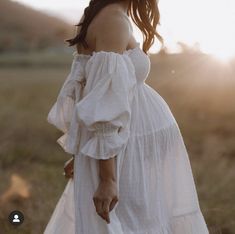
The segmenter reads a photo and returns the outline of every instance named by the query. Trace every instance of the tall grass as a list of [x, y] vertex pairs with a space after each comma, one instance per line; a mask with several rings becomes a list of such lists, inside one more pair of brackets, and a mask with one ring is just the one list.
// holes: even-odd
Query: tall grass
[[[35, 234], [42, 233], [67, 182], [62, 175], [63, 164], [70, 156], [64, 152], [55, 141], [62, 133], [47, 123], [46, 117], [70, 68], [68, 60], [64, 58], [63, 65], [55, 65], [51, 67], [43, 67], [43, 60], [41, 65], [24, 67], [15, 67], [9, 64], [0, 70], [0, 91], [1, 95], [0, 102], [1, 109], [0, 114], [1, 143], [0, 148], [0, 195], [7, 191], [14, 181], [12, 175], [16, 175], [30, 186], [29, 194], [25, 197], [21, 194], [12, 195], [0, 208], [0, 233], [7, 234], [19, 233], [28, 234]], [[234, 170], [235, 162], [235, 113], [234, 72], [232, 68], [221, 65], [203, 56], [193, 57], [179, 56], [152, 57], [152, 70], [146, 82], [154, 88], [168, 103], [180, 127], [189, 155], [200, 202], [201, 208], [211, 233], [235, 234], [235, 189], [234, 185], [235, 174]], [[24, 224], [17, 228], [12, 227], [7, 219], [10, 212], [15, 209], [23, 211], [25, 218]]]

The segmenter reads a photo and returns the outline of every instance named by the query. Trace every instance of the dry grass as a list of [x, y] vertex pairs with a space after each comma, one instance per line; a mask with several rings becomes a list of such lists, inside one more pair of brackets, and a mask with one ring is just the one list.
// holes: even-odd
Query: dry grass
[[[0, 72], [1, 111], [0, 116], [1, 139], [0, 154], [0, 180], [0, 195], [5, 194], [5, 200], [1, 204], [0, 220], [1, 234], [11, 234], [15, 233], [30, 234], [37, 234], [42, 233], [57, 202], [67, 182], [61, 174], [64, 162], [70, 157], [54, 141], [62, 134], [46, 122], [46, 116], [69, 69], [70, 64], [51, 68], [36, 67], [32, 68], [3, 68]], [[152, 58], [152, 70], [149, 78], [146, 82], [156, 89], [167, 102], [176, 118], [181, 129], [190, 158], [202, 210], [211, 233], [235, 234], [235, 191], [234, 184], [235, 174], [234, 170], [235, 162], [235, 114], [234, 71], [231, 67], [220, 64], [203, 56], [180, 56], [168, 56], [160, 58]], [[25, 223], [18, 228], [14, 228], [8, 223], [7, 218], [12, 209], [22, 210], [25, 215]], [[23, 187], [18, 193], [14, 193], [19, 186]]]

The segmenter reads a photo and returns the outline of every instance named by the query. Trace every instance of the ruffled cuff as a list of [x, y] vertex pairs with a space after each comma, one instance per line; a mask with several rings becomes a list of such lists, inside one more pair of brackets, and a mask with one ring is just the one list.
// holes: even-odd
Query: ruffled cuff
[[69, 154], [76, 155], [78, 150], [77, 147], [77, 143], [79, 138], [78, 136], [72, 137], [67, 133], [66, 133], [63, 135], [59, 138], [58, 138], [56, 142], [62, 147], [65, 152]]
[[95, 125], [95, 130], [92, 138], [90, 138], [86, 144], [81, 148], [81, 153], [86, 156], [92, 157], [92, 158], [100, 160], [101, 159], [108, 159], [118, 155], [121, 150], [126, 144], [129, 136], [129, 132], [126, 130], [122, 131], [117, 127], [110, 124], [104, 124], [100, 123]]

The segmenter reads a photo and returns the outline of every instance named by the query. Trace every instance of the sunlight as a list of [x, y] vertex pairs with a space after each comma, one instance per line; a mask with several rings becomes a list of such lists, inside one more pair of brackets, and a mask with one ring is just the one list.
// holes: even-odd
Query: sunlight
[[215, 53], [210, 54], [219, 60], [223, 62], [227, 62], [234, 58], [235, 57], [233, 52], [229, 51], [219, 51]]
[[[161, 15], [161, 27], [159, 27], [159, 31], [164, 38], [166, 47], [170, 53], [180, 52], [177, 43], [179, 41], [191, 46], [198, 42], [200, 46], [201, 51], [205, 53], [212, 54], [223, 61], [226, 61], [235, 56], [235, 0], [199, 0], [195, 1], [191, 0], [180, 0], [176, 1], [168, 0], [159, 0], [159, 7]], [[49, 0], [45, 1], [33, 0], [15, 0], [46, 12], [50, 12], [64, 19], [68, 19], [73, 24], [79, 19], [85, 7], [89, 4], [89, 0], [80, 1], [72, 0], [63, 1]], [[139, 29], [134, 29], [134, 35], [136, 40], [142, 43], [142, 35]], [[150, 53], [155, 53], [159, 51], [160, 45], [157, 40], [150, 49]], [[136, 28], [134, 24], [132, 25]]]
[[[174, 2], [170, 0], [160, 1], [162, 24], [162, 28], [164, 28], [163, 36], [169, 41], [169, 37], [172, 40], [166, 45], [170, 48], [172, 48], [174, 44], [172, 41], [181, 41], [189, 45], [193, 45], [195, 42], [199, 42], [201, 50], [206, 53], [211, 54], [223, 60], [227, 60], [234, 56], [235, 56], [235, 26], [234, 28], [235, 20], [235, 1], [231, 0], [220, 1], [218, 0], [196, 0], [198, 1], [180, 0]], [[178, 14], [179, 10], [181, 14]]]
[[[208, 30], [207, 35], [206, 33], [205, 38], [201, 43], [202, 47], [204, 51], [212, 54], [217, 58], [222, 59], [220, 60], [226, 61], [230, 60], [235, 54], [235, 42], [234, 44], [235, 36], [235, 27], [233, 26], [235, 21], [235, 1], [219, 2], [215, 1], [213, 5], [213, 11], [210, 12], [210, 16], [207, 20], [208, 24]], [[211, 27], [209, 27], [210, 23]]]

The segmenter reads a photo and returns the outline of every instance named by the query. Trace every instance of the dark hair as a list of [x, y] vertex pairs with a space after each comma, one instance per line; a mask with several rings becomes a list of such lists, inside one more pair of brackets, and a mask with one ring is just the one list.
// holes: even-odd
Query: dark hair
[[[143, 51], [146, 53], [153, 44], [156, 35], [159, 41], [163, 44], [163, 39], [160, 35], [156, 30], [156, 28], [159, 23], [160, 19], [160, 15], [158, 7], [157, 0], [130, 0], [127, 13], [131, 17], [133, 21], [142, 32], [144, 39], [143, 47]], [[91, 22], [98, 12], [107, 5], [111, 3], [121, 2], [126, 0], [91, 0], [88, 6], [84, 11], [84, 21], [74, 26], [82, 26], [80, 31], [74, 38], [66, 40], [69, 44], [70, 47], [76, 44], [80, 43], [85, 47], [83, 48], [88, 48], [88, 45], [85, 39], [88, 27]]]

